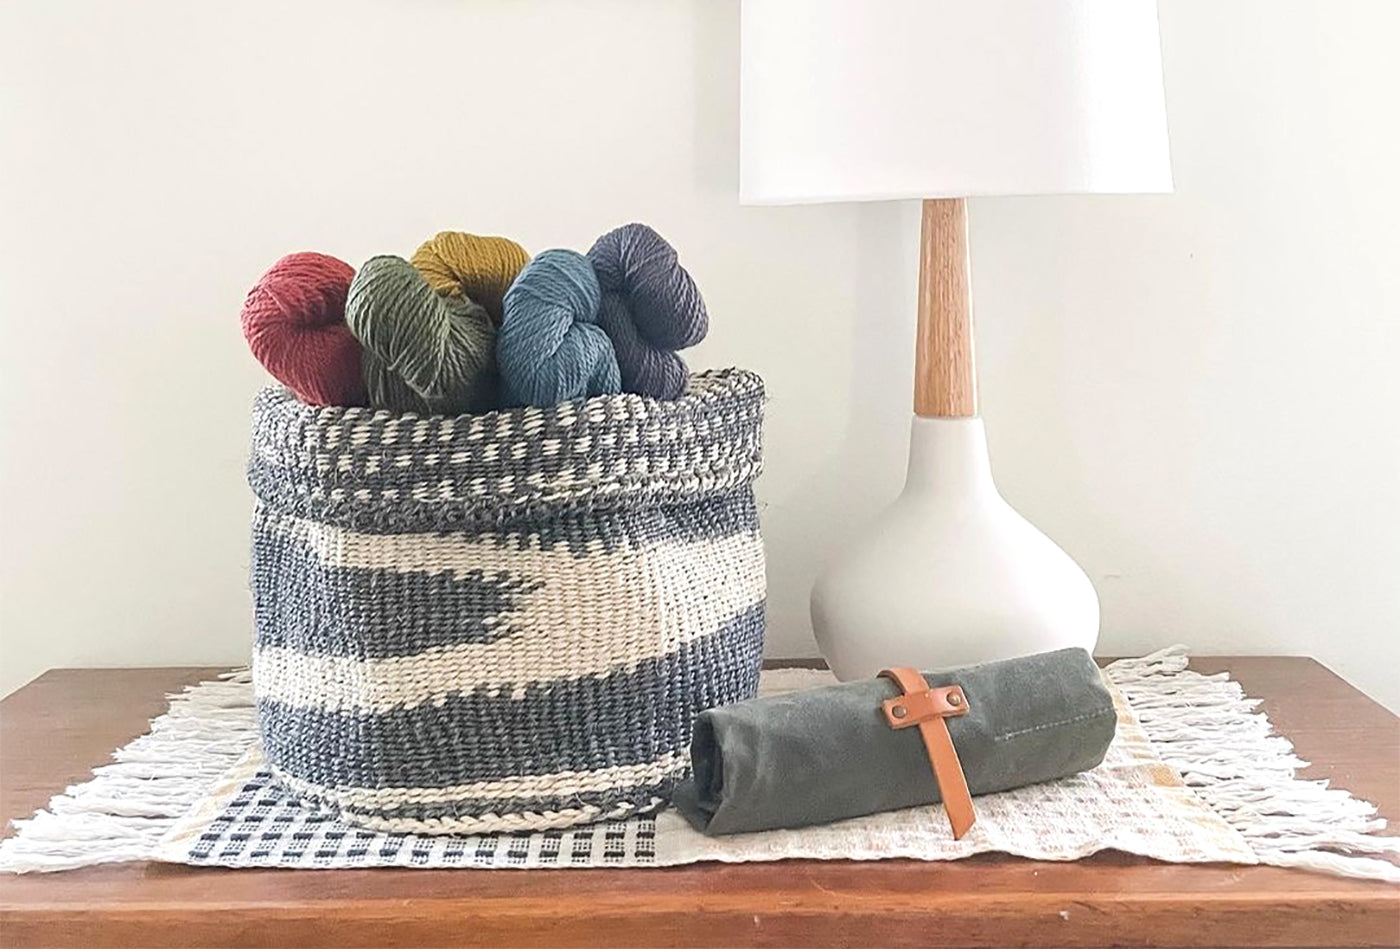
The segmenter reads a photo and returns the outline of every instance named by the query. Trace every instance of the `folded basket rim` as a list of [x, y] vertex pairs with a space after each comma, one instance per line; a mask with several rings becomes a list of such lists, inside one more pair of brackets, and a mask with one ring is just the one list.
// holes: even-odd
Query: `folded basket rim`
[[762, 472], [761, 429], [765, 395], [761, 377], [745, 369], [731, 368], [693, 373], [682, 396], [669, 402], [627, 393], [577, 399], [542, 408], [530, 406], [459, 416], [425, 415], [368, 408], [306, 406], [280, 385], [264, 388], [255, 401], [248, 479], [259, 503], [284, 514], [373, 532], [414, 532], [485, 528], [583, 510], [622, 509], [697, 501], [748, 485]]

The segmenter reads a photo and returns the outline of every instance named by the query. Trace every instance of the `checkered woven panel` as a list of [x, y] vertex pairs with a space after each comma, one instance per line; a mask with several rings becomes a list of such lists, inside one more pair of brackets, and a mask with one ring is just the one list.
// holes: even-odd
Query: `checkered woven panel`
[[357, 828], [294, 804], [266, 770], [257, 770], [245, 780], [220, 813], [192, 838], [185, 862], [202, 865], [331, 868], [382, 866], [507, 868], [618, 865], [645, 865], [655, 862], [656, 823], [648, 817], [548, 832], [447, 837], [375, 832]]

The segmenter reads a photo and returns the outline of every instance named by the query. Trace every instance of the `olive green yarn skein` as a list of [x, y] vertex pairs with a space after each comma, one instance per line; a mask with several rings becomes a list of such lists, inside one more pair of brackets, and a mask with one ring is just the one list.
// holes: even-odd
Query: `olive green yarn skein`
[[372, 258], [361, 267], [350, 284], [346, 302], [346, 323], [364, 348], [362, 368], [371, 406], [396, 412], [416, 412], [422, 414], [454, 414], [490, 411], [496, 407], [498, 382], [495, 358], [495, 329], [485, 309], [463, 295], [440, 296], [407, 260], [389, 255]]

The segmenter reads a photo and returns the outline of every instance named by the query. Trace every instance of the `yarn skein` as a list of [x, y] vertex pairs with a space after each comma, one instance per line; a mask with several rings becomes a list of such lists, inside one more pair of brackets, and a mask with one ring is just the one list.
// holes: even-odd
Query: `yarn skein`
[[366, 262], [351, 281], [346, 302], [346, 319], [350, 329], [364, 347], [364, 378], [372, 407], [423, 414], [455, 414], [488, 411], [496, 407], [495, 330], [485, 309], [465, 296], [440, 296], [409, 262], [395, 256], [377, 256]]
[[702, 297], [690, 274], [679, 264], [677, 252], [662, 236], [645, 224], [633, 223], [617, 228], [598, 238], [588, 253], [603, 292], [600, 307], [600, 323], [614, 345], [624, 390], [661, 399], [674, 399], [682, 393], [689, 377], [685, 362], [675, 351], [701, 342], [708, 330], [708, 314]]
[[355, 272], [350, 265], [329, 255], [301, 251], [282, 257], [261, 277], [246, 296], [240, 317], [243, 334], [255, 358], [302, 402], [316, 406], [336, 405], [359, 406], [366, 405], [366, 390], [361, 371], [361, 346], [345, 323], [346, 296]]
[[509, 407], [529, 405], [544, 407], [574, 398], [620, 392], [621, 382], [618, 363], [607, 334], [597, 324], [601, 291], [593, 267], [584, 256], [568, 249], [545, 250], [527, 264], [506, 293], [497, 350], [503, 404]]
[[599, 324], [607, 335], [616, 353], [622, 390], [662, 400], [677, 399], [684, 391], [689, 375], [688, 368], [683, 358], [675, 351], [653, 346], [640, 336], [624, 297], [619, 293], [608, 291], [602, 294], [599, 311]]
[[410, 261], [437, 293], [448, 295], [464, 295], [485, 308], [497, 326], [502, 320], [504, 294], [529, 260], [529, 254], [517, 243], [504, 237], [484, 236], [458, 232], [442, 232], [420, 245]]

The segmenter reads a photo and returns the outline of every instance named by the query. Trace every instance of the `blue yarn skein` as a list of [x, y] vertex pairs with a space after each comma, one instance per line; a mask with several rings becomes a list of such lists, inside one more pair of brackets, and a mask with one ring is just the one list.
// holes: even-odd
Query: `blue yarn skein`
[[597, 323], [601, 292], [592, 264], [584, 256], [569, 250], [555, 249], [542, 252], [525, 266], [505, 294], [497, 350], [503, 404], [508, 407], [530, 405], [544, 407], [579, 397], [621, 392], [620, 372], [611, 341]]
[[645, 224], [633, 223], [611, 230], [596, 241], [588, 253], [602, 289], [599, 322], [614, 345], [624, 390], [660, 399], [674, 399], [683, 392], [688, 376], [686, 364], [676, 351], [700, 342], [708, 331], [708, 316], [704, 301], [692, 278], [679, 263], [676, 250], [654, 230]]
[[654, 347], [641, 337], [623, 296], [615, 292], [604, 292], [600, 303], [599, 324], [607, 335], [615, 351], [623, 390], [662, 400], [677, 399], [683, 392], [689, 377], [688, 366], [676, 351]]

